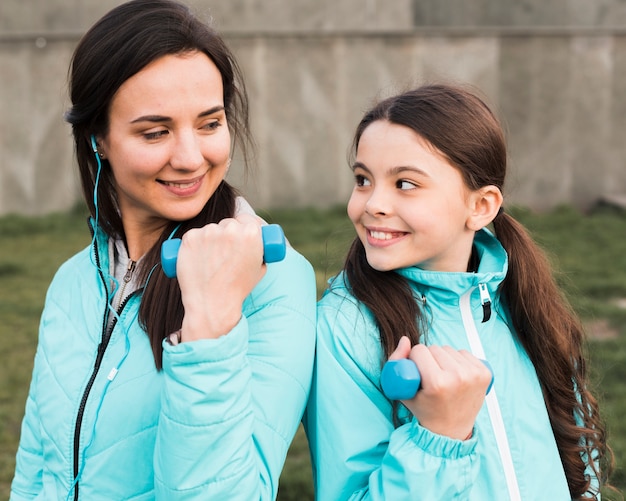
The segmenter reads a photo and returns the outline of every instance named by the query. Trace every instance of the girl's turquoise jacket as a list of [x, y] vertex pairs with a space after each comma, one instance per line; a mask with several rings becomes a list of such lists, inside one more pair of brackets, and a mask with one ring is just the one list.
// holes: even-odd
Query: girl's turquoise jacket
[[496, 381], [478, 416], [472, 439], [461, 441], [437, 435], [422, 427], [404, 407], [400, 406], [404, 424], [394, 428], [392, 417], [392, 403], [382, 393], [380, 382], [381, 369], [384, 361], [378, 330], [371, 312], [356, 301], [347, 289], [344, 276], [337, 277], [318, 304], [318, 330], [316, 364], [305, 424], [312, 452], [317, 500], [323, 501], [358, 500], [516, 500], [570, 500], [569, 491], [535, 369], [516, 338], [497, 289], [507, 272], [507, 255], [499, 242], [485, 230], [476, 233], [475, 245], [481, 258], [478, 273], [445, 273], [425, 271], [414, 267], [397, 271], [409, 281], [417, 298], [421, 298], [430, 325], [423, 342], [468, 350], [491, 364]]
[[[59, 269], [48, 291], [41, 322], [32, 380], [23, 424], [10, 500], [170, 500], [268, 500], [276, 498], [279, 477], [290, 444], [300, 422], [309, 391], [314, 356], [316, 287], [312, 266], [290, 247], [284, 261], [268, 265], [265, 275], [246, 300], [241, 320], [231, 332], [217, 339], [184, 343], [174, 346], [164, 342], [163, 371], [156, 370], [148, 338], [136, 320], [142, 292], [135, 293], [122, 307], [108, 343], [102, 342], [107, 322], [107, 290], [93, 263], [98, 259], [102, 269], [108, 270], [107, 238], [103, 236], [96, 245], [77, 254]], [[73, 485], [76, 471], [79, 475], [77, 488]], [[106, 250], [95, 257], [98, 248]]]

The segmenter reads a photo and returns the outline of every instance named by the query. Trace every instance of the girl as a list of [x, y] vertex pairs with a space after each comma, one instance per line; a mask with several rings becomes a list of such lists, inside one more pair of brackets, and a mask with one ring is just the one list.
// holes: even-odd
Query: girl
[[[505, 141], [499, 122], [486, 105], [475, 95], [462, 88], [445, 85], [428, 85], [382, 101], [364, 116], [355, 133], [354, 188], [347, 210], [357, 234], [343, 268], [318, 304], [318, 340], [315, 371], [306, 424], [312, 452], [317, 497], [322, 500], [370, 499], [381, 500], [594, 499], [610, 471], [610, 455], [596, 400], [589, 391], [581, 326], [557, 289], [546, 260], [519, 223], [502, 210], [506, 157]], [[421, 370], [421, 390], [400, 405], [387, 399], [380, 388], [381, 368], [387, 359], [410, 358]], [[496, 379], [492, 390], [484, 397], [492, 376], [480, 359], [488, 360]], [[493, 222], [494, 234], [485, 228]]]
[[[311, 264], [290, 248], [283, 262], [263, 265], [260, 221], [224, 179], [231, 159], [231, 134], [240, 146], [248, 143], [247, 95], [235, 60], [219, 36], [181, 4], [166, 0], [135, 0], [116, 7], [93, 26], [76, 47], [70, 70], [71, 108], [66, 115], [72, 129], [85, 198], [91, 213], [92, 244], [65, 263], [58, 271], [47, 294], [10, 499], [125, 500], [227, 499], [231, 500], [274, 499], [287, 450], [299, 424], [308, 395], [314, 354], [315, 282]], [[160, 267], [160, 244], [172, 236], [183, 237], [177, 262], [177, 281], [167, 278]]]

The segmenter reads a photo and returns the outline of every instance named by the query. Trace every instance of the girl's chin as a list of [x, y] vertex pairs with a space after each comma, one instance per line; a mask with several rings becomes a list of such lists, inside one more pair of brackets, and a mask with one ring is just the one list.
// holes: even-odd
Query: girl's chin
[[375, 270], [381, 272], [385, 272], [394, 270], [400, 267], [393, 264], [387, 261], [383, 261], [379, 259], [370, 259], [368, 256], [367, 260], [369, 265]]

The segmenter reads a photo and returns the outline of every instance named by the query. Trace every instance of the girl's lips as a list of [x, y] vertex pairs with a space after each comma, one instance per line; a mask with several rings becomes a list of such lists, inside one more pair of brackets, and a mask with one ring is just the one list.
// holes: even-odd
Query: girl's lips
[[190, 196], [196, 193], [199, 189], [202, 183], [204, 176], [200, 176], [193, 179], [180, 181], [170, 181], [158, 180], [158, 182], [164, 186], [168, 191], [178, 196]]
[[370, 245], [379, 247], [384, 246], [391, 245], [395, 243], [400, 239], [408, 234], [405, 232], [389, 230], [373, 229], [366, 229], [367, 240]]

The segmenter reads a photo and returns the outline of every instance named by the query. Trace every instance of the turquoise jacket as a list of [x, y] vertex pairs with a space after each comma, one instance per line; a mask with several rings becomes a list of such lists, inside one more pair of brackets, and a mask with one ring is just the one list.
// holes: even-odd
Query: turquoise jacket
[[[141, 293], [135, 293], [122, 306], [107, 345], [101, 343], [105, 332], [107, 290], [93, 263], [95, 249], [87, 248], [62, 265], [49, 288], [42, 317], [31, 385], [22, 430], [10, 500], [186, 500], [274, 500], [286, 454], [300, 422], [309, 393], [314, 354], [316, 288], [312, 266], [290, 247], [284, 261], [268, 265], [266, 274], [244, 302], [242, 319], [230, 333], [217, 339], [184, 343], [174, 346], [164, 342], [163, 371], [156, 370], [147, 334], [138, 326], [137, 317]], [[103, 269], [109, 269], [107, 251], [97, 255]], [[95, 248], [107, 249], [106, 238], [101, 238]], [[76, 471], [79, 475], [78, 490], [73, 484]]]
[[487, 231], [477, 232], [475, 242], [480, 258], [478, 273], [448, 273], [425, 271], [415, 267], [399, 270], [425, 304], [424, 309], [430, 321], [426, 344], [448, 345], [473, 352], [478, 357], [490, 361], [496, 380], [477, 418], [472, 439], [461, 441], [435, 434], [422, 427], [404, 407], [400, 405], [402, 424], [395, 429], [392, 419], [392, 403], [381, 393], [380, 378], [384, 358], [376, 325], [371, 312], [356, 301], [347, 290], [343, 274], [338, 276], [318, 304], [318, 329], [316, 363], [305, 425], [311, 448], [317, 499], [321, 501], [358, 500], [502, 500], [570, 500], [569, 491], [535, 369], [513, 332], [509, 318], [497, 290], [507, 271], [507, 255], [499, 242]]

